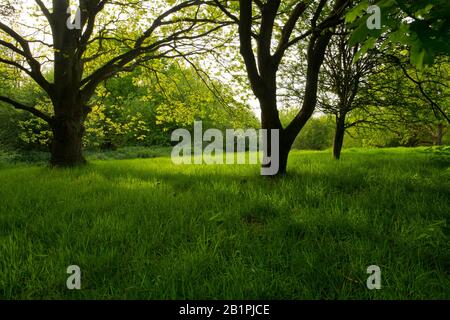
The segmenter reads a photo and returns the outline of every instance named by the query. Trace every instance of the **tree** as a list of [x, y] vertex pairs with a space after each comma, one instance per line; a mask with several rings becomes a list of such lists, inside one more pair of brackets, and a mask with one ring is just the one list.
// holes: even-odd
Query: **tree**
[[[240, 52], [244, 60], [248, 78], [253, 92], [260, 103], [262, 128], [269, 130], [278, 129], [280, 133], [280, 166], [279, 175], [286, 173], [288, 156], [295, 139], [312, 115], [316, 107], [319, 72], [323, 62], [325, 52], [333, 33], [333, 28], [342, 22], [342, 18], [351, 1], [343, 0], [330, 1], [322, 0], [315, 4], [311, 1], [289, 1], [271, 0], [264, 1], [254, 0], [239, 0], [239, 17], [233, 14], [233, 10], [228, 8], [218, 0], [215, 0], [218, 6], [239, 25]], [[304, 98], [302, 107], [290, 124], [284, 128], [280, 120], [277, 97], [277, 73], [287, 51], [302, 41], [307, 41], [307, 73]], [[300, 24], [301, 17], [306, 20], [310, 18], [310, 23]], [[268, 153], [271, 153], [270, 147], [271, 143], [269, 138], [268, 145]]]
[[[83, 137], [83, 149], [114, 149], [127, 146], [166, 146], [171, 144], [171, 131], [178, 128], [191, 128], [194, 120], [203, 120], [203, 128], [259, 128], [259, 121], [249, 108], [235, 99], [229, 86], [221, 83], [205, 83], [193, 68], [183, 65], [178, 59], [163, 59], [161, 60], [148, 62], [132, 71], [117, 75], [100, 84], [90, 103], [92, 110], [84, 123], [85, 133]], [[52, 139], [52, 132], [45, 121], [30, 114], [4, 107], [0, 112], [4, 128], [6, 123], [14, 125], [13, 130], [9, 124], [6, 129], [1, 130], [0, 141], [18, 149], [47, 150]], [[27, 85], [17, 86], [17, 78], [4, 82], [1, 89], [8, 89], [8, 85], [14, 85], [14, 95], [30, 105], [34, 105], [42, 111], [51, 112], [51, 103], [45, 95], [38, 90], [34, 82], [25, 78]], [[216, 94], [210, 89], [211, 85], [217, 89]]]
[[[409, 127], [413, 124], [428, 125], [437, 120], [437, 134], [436, 142], [441, 143], [444, 127], [443, 121], [450, 123], [448, 113], [440, 102], [449, 90], [445, 81], [439, 81], [439, 77], [430, 80], [424, 79], [429, 71], [434, 69], [436, 61], [440, 62], [450, 55], [450, 3], [446, 0], [418, 0], [414, 1], [402, 0], [381, 0], [375, 1], [363, 0], [346, 15], [348, 27], [354, 29], [349, 42], [351, 46], [359, 42], [361, 46], [356, 58], [363, 56], [368, 50], [375, 49], [383, 52], [390, 59], [389, 64], [394, 63], [404, 78], [397, 82], [393, 82], [394, 87], [401, 84], [404, 88], [409, 86], [404, 80], [410, 81], [409, 89], [414, 91], [412, 99], [410, 91], [403, 96], [397, 91], [390, 95], [393, 99], [384, 96], [377, 100], [381, 107], [374, 113], [385, 115], [386, 108], [390, 111], [397, 111], [395, 117], [387, 117], [392, 120], [397, 119], [403, 125], [409, 121]], [[368, 28], [368, 19], [373, 18], [367, 10], [371, 5], [380, 8], [379, 13], [375, 9], [375, 14], [380, 13], [380, 28]], [[374, 121], [373, 108], [368, 108], [366, 116]], [[386, 117], [382, 117], [382, 126], [391, 130], [393, 125], [385, 126]], [[407, 104], [398, 103], [405, 97]], [[427, 110], [423, 110], [423, 105], [431, 107]], [[389, 104], [397, 107], [389, 110]], [[380, 124], [379, 118], [372, 123]], [[382, 85], [383, 91], [390, 88]], [[372, 90], [374, 100], [377, 93]], [[375, 81], [380, 84], [380, 78]]]
[[[10, 96], [0, 96], [0, 101], [19, 109], [27, 111], [47, 122], [51, 128], [53, 135], [51, 151], [51, 164], [55, 166], [71, 166], [85, 163], [82, 150], [82, 140], [84, 132], [84, 122], [91, 111], [90, 100], [99, 84], [119, 73], [131, 71], [141, 63], [152, 59], [171, 58], [183, 55], [190, 55], [207, 50], [207, 44], [200, 40], [230, 22], [217, 22], [212, 12], [204, 9], [205, 1], [195, 0], [176, 1], [82, 0], [78, 1], [79, 9], [75, 19], [71, 20], [69, 0], [35, 0], [35, 5], [40, 10], [33, 25], [22, 27], [13, 20], [5, 18], [0, 21], [0, 47], [14, 54], [15, 58], [1, 57], [0, 64], [19, 70], [36, 82], [49, 98], [52, 104], [52, 113], [45, 112], [17, 100]], [[29, 8], [23, 0], [15, 11], [25, 13], [36, 8]], [[7, 4], [0, 12], [11, 11], [14, 5]], [[22, 34], [31, 30], [38, 35], [33, 38]], [[46, 76], [43, 70], [51, 70], [51, 76]]]
[[448, 57], [442, 56], [436, 57], [438, 62], [424, 68], [418, 69], [410, 64], [410, 63], [400, 56], [387, 52], [389, 53], [383, 53], [389, 64], [392, 64], [400, 70], [405, 78], [414, 86], [420, 96], [424, 99], [426, 103], [434, 113], [436, 119], [450, 123], [450, 117], [446, 109], [445, 100], [441, 99], [444, 93], [449, 90], [448, 72], [449, 70]]
[[435, 64], [419, 70], [410, 64], [407, 55], [400, 60], [396, 57], [383, 55], [383, 60], [376, 73], [369, 76], [366, 85], [362, 87], [359, 93], [360, 98], [364, 103], [364, 107], [356, 110], [352, 113], [351, 118], [358, 119], [364, 118], [356, 129], [356, 135], [364, 138], [369, 145], [384, 146], [397, 146], [439, 145], [443, 143], [443, 137], [447, 130], [446, 119], [449, 113], [448, 101], [450, 96], [450, 86], [448, 58], [438, 58]]
[[319, 102], [319, 109], [327, 114], [334, 115], [336, 124], [333, 148], [333, 155], [336, 160], [340, 159], [346, 129], [354, 126], [364, 120], [357, 120], [349, 121], [347, 115], [356, 109], [365, 107], [366, 102], [358, 97], [361, 87], [365, 85], [368, 76], [374, 71], [377, 64], [377, 59], [375, 54], [369, 53], [362, 58], [356, 61], [355, 60], [359, 50], [359, 46], [350, 46], [348, 42], [349, 33], [342, 27], [337, 34], [333, 37], [325, 55], [323, 75], [320, 82], [321, 91]]

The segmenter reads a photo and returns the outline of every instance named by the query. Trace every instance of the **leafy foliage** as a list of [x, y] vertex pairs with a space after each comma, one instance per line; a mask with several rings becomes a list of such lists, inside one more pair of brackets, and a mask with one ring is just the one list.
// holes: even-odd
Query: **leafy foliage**
[[[434, 63], [436, 55], [450, 55], [450, 2], [446, 0], [416, 0], [412, 1], [406, 0], [381, 0], [375, 1], [363, 0], [348, 13], [346, 17], [346, 22], [350, 24], [354, 29], [350, 42], [352, 44], [363, 43], [360, 54], [364, 54], [368, 50], [375, 47], [377, 43], [381, 43], [381, 48], [393, 45], [402, 46], [409, 49], [409, 53], [411, 64], [421, 69], [426, 65], [430, 65]], [[366, 13], [366, 9], [371, 5], [375, 5], [380, 6], [382, 25], [381, 29], [369, 29], [367, 26], [367, 21], [370, 15]]]
[[[313, 117], [305, 126], [301, 133], [295, 140], [293, 145], [293, 149], [306, 150], [322, 150], [330, 148], [332, 146], [335, 123], [331, 116], [320, 116], [318, 117]], [[296, 114], [296, 109], [285, 109], [281, 111], [280, 118], [283, 125], [289, 123]]]
[[[204, 82], [194, 70], [176, 63], [159, 64], [155, 63], [144, 68], [138, 68], [134, 72], [115, 77], [105, 82], [97, 89], [91, 105], [92, 109], [85, 124], [84, 146], [90, 149], [113, 149], [126, 146], [162, 146], [170, 144], [170, 134], [173, 129], [184, 127], [190, 129], [194, 120], [203, 120], [205, 128], [212, 127], [221, 129], [232, 128], [255, 128], [259, 126], [258, 121], [249, 108], [241, 102], [235, 101], [231, 95], [231, 90], [222, 84]], [[16, 115], [11, 121], [19, 116], [18, 127], [13, 135], [8, 135], [8, 130], [4, 127], [4, 132], [0, 134], [4, 142], [16, 147], [28, 149], [48, 150], [52, 139], [52, 133], [47, 123], [41, 119], [7, 108], [1, 108], [0, 113], [10, 120], [11, 113]], [[20, 90], [16, 90], [16, 94], [40, 110], [51, 114], [51, 103], [33, 83], [29, 82]], [[213, 93], [211, 85], [216, 89]]]

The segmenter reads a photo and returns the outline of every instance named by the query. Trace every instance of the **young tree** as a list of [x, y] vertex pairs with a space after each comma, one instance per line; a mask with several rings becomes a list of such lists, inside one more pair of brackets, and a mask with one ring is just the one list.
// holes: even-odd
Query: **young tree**
[[449, 89], [449, 56], [437, 56], [433, 65], [418, 69], [403, 58], [389, 52], [387, 53], [383, 53], [388, 63], [399, 69], [405, 78], [405, 80], [411, 83], [419, 96], [425, 101], [425, 105], [429, 106], [433, 112], [436, 119], [440, 121], [445, 121], [450, 125], [450, 117], [448, 113], [448, 105], [446, 105], [445, 100], [449, 96], [445, 96]]
[[[287, 1], [273, 0], [262, 1], [258, 0], [239, 0], [238, 17], [234, 13], [233, 8], [227, 7], [226, 3], [216, 0], [216, 4], [239, 25], [240, 52], [244, 60], [249, 82], [253, 92], [259, 101], [261, 112], [262, 128], [270, 130], [275, 129], [280, 130], [280, 167], [279, 174], [283, 175], [286, 171], [288, 156], [295, 139], [312, 115], [316, 107], [319, 72], [323, 62], [325, 52], [333, 33], [333, 28], [341, 23], [344, 14], [351, 1], [341, 0], [332, 1], [324, 0], [315, 2], [311, 1]], [[284, 128], [280, 122], [277, 92], [278, 87], [277, 80], [278, 71], [287, 51], [302, 41], [307, 41], [307, 75], [304, 90], [304, 97], [302, 106], [298, 113], [289, 125]], [[301, 20], [309, 19], [309, 23], [301, 23]], [[272, 145], [268, 140], [268, 146]], [[271, 153], [270, 147], [267, 153]]]
[[321, 92], [319, 100], [319, 108], [325, 113], [334, 115], [336, 121], [336, 125], [333, 148], [333, 155], [336, 160], [340, 159], [345, 134], [345, 130], [358, 124], [358, 120], [349, 121], [348, 114], [354, 110], [365, 106], [365, 101], [359, 98], [358, 94], [362, 86], [366, 84], [367, 77], [373, 72], [377, 64], [376, 57], [373, 53], [369, 53], [355, 62], [355, 58], [359, 50], [359, 46], [350, 46], [348, 42], [349, 35], [345, 28], [341, 28], [338, 33], [334, 36], [326, 52], [323, 71], [323, 75], [320, 82]]
[[[13, 53], [18, 58], [10, 59], [5, 56], [0, 56], [0, 64], [17, 69], [34, 80], [51, 100], [53, 113], [49, 114], [17, 100], [10, 96], [0, 96], [0, 101], [31, 113], [49, 123], [53, 133], [53, 140], [51, 150], [51, 164], [55, 166], [71, 166], [85, 163], [82, 150], [82, 139], [84, 132], [84, 123], [91, 110], [89, 102], [99, 84], [121, 72], [130, 71], [142, 62], [153, 59], [168, 58], [197, 53], [207, 49], [207, 44], [201, 41], [202, 37], [210, 34], [228, 22], [217, 22], [212, 12], [204, 9], [205, 1], [195, 0], [176, 1], [78, 0], [78, 11], [75, 19], [71, 18], [70, 0], [35, 0], [34, 7], [28, 8], [25, 0], [19, 4], [9, 3], [1, 8], [1, 14], [9, 13], [14, 7], [17, 14], [13, 19], [3, 18], [0, 22], [0, 47]], [[18, 23], [17, 21], [34, 10], [39, 10], [35, 21]], [[25, 33], [35, 35], [26, 37]]]
[[349, 117], [364, 120], [359, 122], [356, 133], [368, 140], [378, 141], [375, 145], [383, 146], [388, 145], [395, 146], [400, 145], [407, 146], [428, 145], [432, 144], [439, 145], [443, 143], [443, 136], [447, 132], [449, 112], [450, 83], [448, 58], [438, 57], [434, 65], [418, 70], [409, 64], [409, 59], [405, 55], [402, 60], [394, 56], [384, 54], [376, 73], [369, 76], [366, 85], [362, 87], [358, 95], [363, 102], [363, 107], [355, 110]]

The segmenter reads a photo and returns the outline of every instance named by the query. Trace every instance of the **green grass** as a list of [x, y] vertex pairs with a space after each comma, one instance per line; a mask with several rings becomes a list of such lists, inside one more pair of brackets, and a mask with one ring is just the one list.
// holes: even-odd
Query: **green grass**
[[[292, 152], [288, 176], [281, 180], [259, 177], [259, 166], [174, 166], [168, 157], [148, 159], [93, 161], [87, 167], [63, 170], [34, 165], [2, 165], [0, 172], [0, 298], [49, 299], [57, 298], [181, 299], [429, 299], [450, 298], [450, 173], [448, 157], [434, 155], [424, 149], [392, 149], [388, 150], [346, 150], [340, 163], [333, 161], [328, 152]], [[82, 290], [69, 291], [66, 287], [66, 268], [74, 263], [82, 269]], [[367, 267], [374, 264], [381, 266], [382, 290], [366, 289]]]

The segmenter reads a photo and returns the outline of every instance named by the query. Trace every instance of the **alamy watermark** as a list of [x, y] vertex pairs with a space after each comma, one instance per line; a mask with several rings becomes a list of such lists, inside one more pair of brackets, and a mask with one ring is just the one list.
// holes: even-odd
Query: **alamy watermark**
[[[67, 278], [66, 285], [69, 290], [81, 290], [81, 268], [77, 265], [71, 265], [67, 267], [67, 273], [71, 275]], [[367, 278], [366, 285], [369, 290], [381, 290], [381, 268], [377, 265], [372, 265], [367, 268], [367, 273], [371, 275]]]
[[67, 273], [71, 275], [67, 278], [66, 285], [69, 290], [80, 290], [81, 288], [81, 270], [79, 266], [75, 265], [69, 265], [67, 269]]
[[[370, 5], [367, 9], [367, 13], [370, 15], [367, 20], [366, 24], [368, 29], [371, 30], [377, 29], [381, 29], [381, 8], [377, 5]], [[70, 15], [66, 24], [69, 30], [77, 29], [81, 29], [81, 11], [79, 7], [75, 6], [69, 6], [66, 12]]]
[[372, 5], [367, 8], [367, 13], [370, 14], [370, 15], [367, 20], [366, 24], [368, 29], [370, 30], [374, 30], [375, 29], [380, 30], [381, 28], [381, 10], [379, 6], [375, 5]]
[[79, 7], [75, 6], [69, 6], [67, 9], [67, 14], [69, 14], [69, 17], [67, 18], [66, 25], [69, 30], [73, 30], [75, 29], [80, 30], [81, 28], [81, 11]]
[[381, 288], [381, 270], [379, 266], [375, 265], [372, 265], [367, 268], [367, 273], [372, 274], [368, 277], [366, 285], [369, 290], [375, 290], [373, 289], [380, 290]]
[[[171, 154], [172, 162], [177, 165], [184, 164], [205, 164], [209, 165], [216, 164], [261, 164], [261, 175], [268, 176], [276, 175], [279, 171], [280, 157], [280, 134], [278, 129], [262, 129], [258, 130], [254, 129], [227, 129], [224, 136], [223, 131], [216, 129], [209, 129], [203, 132], [203, 125], [201, 121], [194, 121], [193, 138], [191, 132], [185, 129], [176, 129], [171, 136], [171, 140], [178, 143], [173, 149]], [[245, 151], [249, 151], [248, 155]]]

